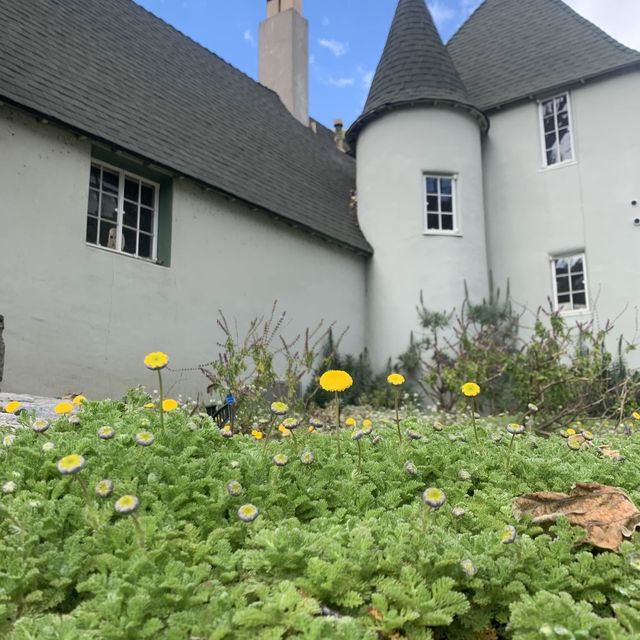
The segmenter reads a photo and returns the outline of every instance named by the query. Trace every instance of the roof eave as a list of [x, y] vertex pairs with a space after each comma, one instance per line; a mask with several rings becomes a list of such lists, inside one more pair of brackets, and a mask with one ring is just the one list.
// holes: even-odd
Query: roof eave
[[540, 99], [546, 94], [550, 94], [569, 89], [576, 86], [583, 85], [590, 81], [602, 79], [607, 76], [614, 76], [636, 70], [640, 71], [640, 56], [638, 60], [605, 70], [582, 76], [573, 80], [565, 81], [556, 85], [546, 86], [515, 97], [500, 101], [483, 107], [483, 112], [497, 111], [505, 107], [513, 106], [517, 103]]
[[30, 113], [39, 119], [68, 129], [81, 138], [91, 140], [99, 144], [104, 145], [115, 151], [123, 152], [137, 159], [143, 164], [150, 165], [175, 177], [183, 177], [192, 180], [206, 190], [214, 192], [229, 200], [241, 203], [253, 210], [258, 211], [289, 226], [319, 238], [335, 246], [348, 250], [365, 257], [373, 256], [373, 249], [366, 239], [362, 245], [353, 244], [337, 238], [302, 223], [295, 221], [283, 214], [272, 210], [221, 188], [200, 177], [185, 172], [142, 155], [138, 151], [127, 148], [67, 122], [55, 115], [21, 103], [0, 93], [0, 107], [3, 103]]
[[478, 123], [483, 134], [488, 132], [490, 124], [488, 118], [481, 110], [470, 104], [454, 100], [434, 98], [420, 98], [400, 101], [384, 104], [369, 111], [361, 115], [351, 126], [347, 132], [346, 138], [350, 148], [350, 152], [354, 157], [356, 154], [356, 146], [358, 135], [364, 127], [380, 117], [390, 112], [397, 110], [404, 110], [418, 106], [428, 106], [432, 107], [443, 106], [463, 110], [470, 114]]

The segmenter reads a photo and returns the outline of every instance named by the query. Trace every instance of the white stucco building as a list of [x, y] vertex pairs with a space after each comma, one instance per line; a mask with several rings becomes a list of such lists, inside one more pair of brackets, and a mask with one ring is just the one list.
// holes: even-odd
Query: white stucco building
[[[278, 301], [291, 319], [291, 335], [321, 319], [349, 329], [341, 350], [358, 354], [367, 345], [377, 368], [404, 350], [416, 322], [415, 308], [421, 289], [430, 308], [448, 310], [461, 302], [465, 280], [476, 300], [486, 295], [490, 270], [498, 284], [510, 280], [514, 302], [533, 311], [548, 301], [577, 320], [617, 320], [618, 331], [635, 337], [640, 283], [640, 54], [619, 44], [558, 0], [486, 0], [445, 47], [423, 0], [400, 0], [364, 111], [343, 138], [308, 117], [307, 27], [300, 0], [267, 0], [267, 18], [261, 26], [260, 85], [129, 0], [60, 0], [54, 3], [0, 0], [0, 314], [5, 316], [4, 390], [49, 394], [115, 395], [146, 380], [141, 358], [150, 350], [167, 350], [176, 367], [192, 367], [217, 355], [217, 309], [243, 325]], [[192, 394], [206, 386], [200, 373], [174, 375], [172, 388]]]

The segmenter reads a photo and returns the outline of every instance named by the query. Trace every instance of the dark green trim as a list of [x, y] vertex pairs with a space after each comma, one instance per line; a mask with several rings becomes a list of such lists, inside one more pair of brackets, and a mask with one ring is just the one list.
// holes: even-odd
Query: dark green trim
[[92, 144], [91, 149], [92, 159], [109, 164], [146, 179], [159, 183], [160, 187], [159, 198], [157, 256], [157, 264], [169, 267], [171, 262], [172, 209], [173, 205], [173, 174], [156, 167], [152, 168], [127, 156], [112, 151], [100, 145]]

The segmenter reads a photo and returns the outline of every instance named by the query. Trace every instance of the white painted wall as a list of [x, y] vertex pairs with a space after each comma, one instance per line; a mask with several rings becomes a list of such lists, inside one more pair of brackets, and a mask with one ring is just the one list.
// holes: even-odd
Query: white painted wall
[[[416, 306], [422, 289], [427, 307], [435, 311], [451, 310], [463, 301], [465, 279], [471, 292], [480, 300], [487, 292], [487, 263], [485, 241], [480, 131], [476, 122], [464, 112], [443, 108], [416, 107], [412, 109], [391, 112], [368, 124], [357, 139], [357, 176], [359, 223], [376, 252], [370, 264], [368, 287], [368, 340], [374, 365], [382, 368], [389, 357], [395, 358], [407, 348], [411, 331], [417, 328]], [[424, 235], [424, 213], [425, 207], [424, 173], [458, 174], [457, 199], [462, 232], [455, 236]]]
[[[571, 91], [576, 162], [543, 169], [537, 103], [531, 102], [491, 114], [491, 128], [484, 146], [485, 185], [489, 261], [499, 285], [510, 279], [512, 296], [517, 303], [533, 313], [553, 295], [550, 256], [568, 251], [585, 249], [592, 311], [571, 316], [580, 322], [594, 318], [602, 325], [617, 318], [615, 335], [622, 333], [631, 340], [635, 335], [640, 296], [640, 226], [633, 226], [633, 219], [640, 216], [640, 206], [631, 207], [631, 200], [640, 201], [640, 73], [635, 72], [587, 84]], [[630, 364], [640, 367], [640, 352], [630, 357]]]
[[[303, 328], [315, 326], [320, 319], [337, 322], [338, 330], [350, 326], [342, 351], [359, 353], [364, 346], [365, 260], [197, 187], [188, 180], [174, 182], [171, 268], [163, 267], [85, 244], [88, 185], [91, 156], [89, 143], [56, 126], [40, 124], [26, 114], [0, 106], [0, 313], [5, 315], [6, 362], [3, 390], [51, 395], [81, 391], [90, 397], [119, 396], [131, 385], [143, 384], [156, 389], [156, 378], [141, 363], [146, 352], [160, 349], [169, 353], [174, 367], [190, 367], [210, 360], [218, 354], [217, 309], [223, 309], [229, 321], [236, 317], [241, 329], [257, 314], [268, 313], [275, 298], [292, 322], [285, 333], [292, 337]], [[179, 376], [167, 374], [171, 393], [195, 394], [207, 385], [201, 373]]]

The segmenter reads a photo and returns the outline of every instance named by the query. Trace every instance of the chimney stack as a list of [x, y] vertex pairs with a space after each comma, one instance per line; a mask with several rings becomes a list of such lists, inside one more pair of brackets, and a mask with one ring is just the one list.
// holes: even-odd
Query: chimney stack
[[342, 119], [336, 119], [334, 122], [334, 141], [338, 150], [344, 153], [348, 152], [347, 151], [347, 147], [345, 137], [344, 125]]
[[302, 0], [267, 0], [267, 18], [260, 25], [259, 82], [276, 92], [289, 111], [305, 126], [309, 126], [308, 105], [308, 22], [302, 15]]

